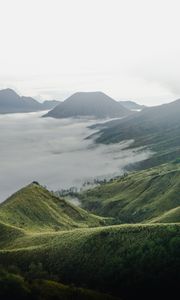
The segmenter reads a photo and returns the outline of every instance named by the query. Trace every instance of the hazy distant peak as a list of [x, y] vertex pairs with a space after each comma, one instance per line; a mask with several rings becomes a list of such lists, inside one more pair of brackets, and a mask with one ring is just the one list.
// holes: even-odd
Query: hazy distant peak
[[97, 91], [95, 92], [77, 92], [72, 95], [63, 102], [58, 105], [45, 116], [49, 116], [57, 118], [79, 117], [82, 116], [90, 116], [98, 118], [115, 118], [124, 116], [129, 114], [130, 110], [124, 107], [118, 102], [104, 93]]
[[10, 97], [9, 96], [15, 97], [19, 97], [19, 96], [13, 89], [8, 88], [0, 90], [0, 95], [6, 96]]
[[25, 96], [20, 96], [13, 90], [9, 88], [1, 90], [0, 91], [0, 114], [13, 113], [27, 112], [31, 112], [47, 110], [54, 108], [59, 102], [55, 101], [50, 101], [42, 103], [38, 102], [38, 101], [31, 97]]
[[95, 97], [104, 98], [108, 98], [114, 101], [115, 101], [114, 99], [110, 97], [106, 94], [103, 92], [99, 91], [95, 91], [93, 92], [77, 92], [73, 94], [67, 99], [65, 101], [71, 98], [75, 98], [79, 97], [85, 99], [83, 100], [91, 99], [89, 98], [93, 99]]
[[131, 110], [141, 110], [145, 108], [146, 106], [138, 104], [137, 102], [130, 100], [122, 100], [124, 101], [119, 101], [120, 104], [127, 108]]

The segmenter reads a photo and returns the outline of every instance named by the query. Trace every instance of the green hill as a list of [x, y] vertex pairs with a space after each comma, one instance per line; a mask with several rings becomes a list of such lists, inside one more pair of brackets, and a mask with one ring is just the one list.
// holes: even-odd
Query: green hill
[[[87, 289], [116, 296], [126, 300], [133, 299], [135, 294], [137, 300], [152, 299], [164, 299], [168, 298], [173, 299], [179, 288], [180, 272], [180, 254], [179, 250], [180, 244], [179, 203], [179, 189], [178, 185], [180, 168], [179, 164], [170, 164], [146, 171], [136, 172], [102, 185], [92, 190], [81, 193], [82, 201], [92, 209], [116, 217], [116, 222], [135, 221], [150, 222], [146, 224], [138, 224], [102, 226], [113, 220], [96, 216], [57, 197], [46, 189], [36, 183], [31, 184], [17, 192], [0, 205], [0, 265], [7, 270], [12, 268], [19, 269], [30, 291], [33, 278], [40, 280], [39, 286], [40, 290], [35, 292], [36, 298], [44, 290], [51, 291], [51, 288], [45, 280], [51, 280], [55, 278], [55, 286], [59, 282], [70, 285], [69, 291], [72, 298], [76, 292], [77, 298], [83, 293], [84, 299], [98, 296], [95, 292], [88, 293]], [[0, 292], [6, 281], [1, 281], [0, 275]], [[78, 289], [71, 287], [83, 287], [83, 291]], [[164, 224], [165, 220], [173, 224]], [[100, 299], [107, 296], [99, 295]]]
[[32, 231], [37, 231], [42, 230], [46, 231], [51, 230], [64, 230], [81, 227], [92, 227], [97, 226], [104, 225], [106, 220], [105, 219], [88, 213], [82, 209], [77, 207], [58, 197], [41, 186], [37, 184], [32, 183], [14, 194], [4, 202], [0, 204], [0, 218], [1, 222], [17, 227]]
[[180, 164], [166, 164], [161, 166], [140, 172], [135, 172], [121, 178], [113, 180], [106, 184], [103, 184], [93, 189], [88, 190], [81, 193], [78, 196], [82, 203], [83, 207], [95, 213], [106, 216], [110, 216], [116, 218], [118, 223], [129, 223], [148, 222], [156, 218], [160, 218], [158, 222], [180, 222], [180, 214], [178, 214], [179, 210], [172, 210], [176, 208], [180, 205]]
[[44, 269], [50, 274], [54, 274], [62, 283], [73, 283], [77, 286], [85, 286], [89, 288], [120, 296], [122, 295], [122, 299], [132, 299], [133, 295], [138, 295], [138, 299], [155, 299], [159, 292], [165, 295], [170, 291], [173, 300], [173, 291], [177, 291], [179, 285], [180, 255], [179, 251], [180, 243], [180, 225], [176, 224], [161, 224], [154, 225], [122, 225], [106, 227], [83, 229], [78, 229], [62, 232], [31, 234], [16, 238], [10, 246], [1, 248], [0, 255], [0, 260], [4, 266], [15, 265], [22, 269], [24, 273], [28, 272], [29, 267], [32, 262], [36, 265], [41, 262]]

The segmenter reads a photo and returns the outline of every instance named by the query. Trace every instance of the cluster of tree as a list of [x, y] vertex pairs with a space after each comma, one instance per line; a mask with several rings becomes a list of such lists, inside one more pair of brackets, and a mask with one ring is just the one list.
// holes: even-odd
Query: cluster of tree
[[72, 196], [78, 196], [76, 195], [80, 192], [82, 192], [87, 189], [92, 188], [96, 186], [105, 184], [110, 183], [116, 180], [120, 180], [123, 179], [128, 176], [128, 172], [124, 172], [123, 175], [119, 176], [115, 176], [115, 177], [109, 179], [105, 178], [101, 179], [102, 178], [94, 178], [90, 180], [84, 181], [81, 187], [80, 188], [73, 186], [67, 189], [60, 189], [54, 193], [59, 197]]
[[78, 188], [73, 186], [74, 187], [71, 187], [67, 189], [61, 189], [55, 192], [56, 195], [60, 197], [71, 196], [76, 195], [78, 192]]

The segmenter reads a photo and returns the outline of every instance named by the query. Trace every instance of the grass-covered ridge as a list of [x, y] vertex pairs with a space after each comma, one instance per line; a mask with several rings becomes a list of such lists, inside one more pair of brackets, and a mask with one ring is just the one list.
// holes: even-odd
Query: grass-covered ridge
[[106, 216], [110, 216], [116, 218], [118, 223], [124, 223], [153, 222], [166, 222], [171, 223], [176, 222], [180, 222], [180, 211], [178, 208], [180, 204], [180, 163], [173, 163], [171, 164], [166, 164], [146, 170], [137, 172], [130, 173], [129, 175], [110, 181], [109, 183], [103, 184], [93, 189], [91, 189], [79, 194], [80, 199], [83, 207], [95, 213]]
[[93, 215], [69, 203], [63, 199], [61, 199], [41, 186], [33, 183], [20, 190], [14, 194], [4, 202], [0, 206], [0, 218], [1, 222], [17, 227], [32, 231], [39, 231], [58, 230], [62, 230], [83, 227], [92, 227], [97, 226], [104, 225], [106, 221], [104, 218]]

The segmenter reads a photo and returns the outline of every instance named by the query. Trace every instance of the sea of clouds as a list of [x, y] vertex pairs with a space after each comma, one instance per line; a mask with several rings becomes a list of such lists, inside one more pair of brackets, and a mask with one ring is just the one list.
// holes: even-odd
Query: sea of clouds
[[84, 139], [88, 136], [95, 132], [87, 127], [99, 121], [98, 120], [76, 119], [63, 119], [41, 118], [44, 112], [31, 113], [0, 115], [0, 201], [2, 201], [20, 188], [34, 181], [37, 181], [52, 190], [56, 190], [73, 186], [80, 187], [84, 181], [91, 180], [94, 178], [108, 178], [122, 174], [125, 168], [128, 164], [140, 161], [145, 159], [151, 155], [150, 151], [141, 149], [136, 149], [125, 150], [126, 147], [131, 141], [122, 142], [118, 144], [110, 145], [96, 145], [92, 139]]

